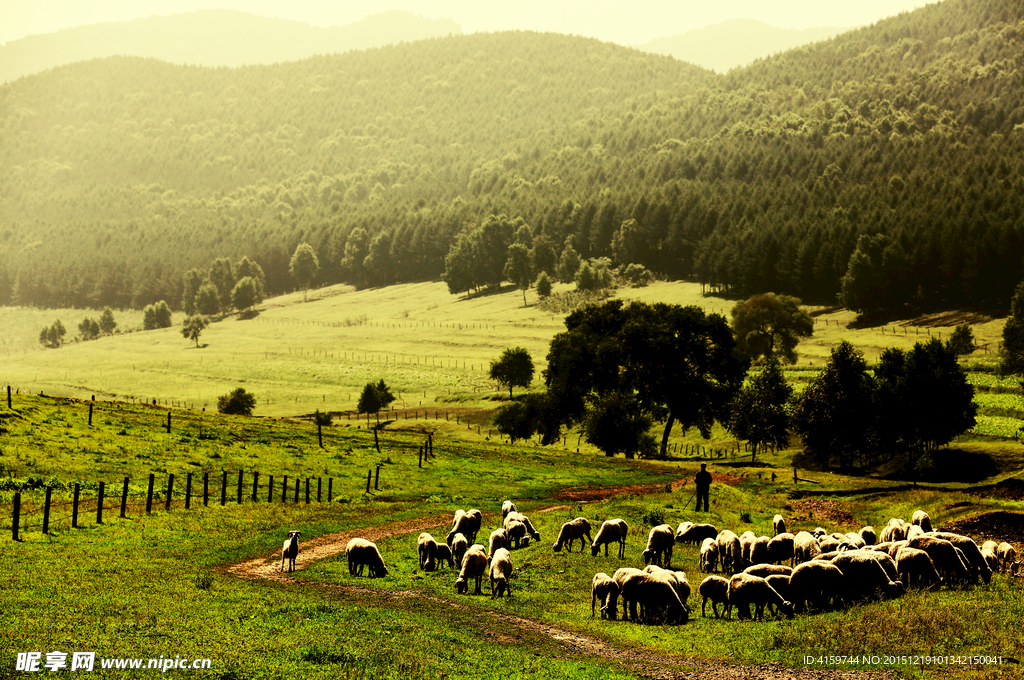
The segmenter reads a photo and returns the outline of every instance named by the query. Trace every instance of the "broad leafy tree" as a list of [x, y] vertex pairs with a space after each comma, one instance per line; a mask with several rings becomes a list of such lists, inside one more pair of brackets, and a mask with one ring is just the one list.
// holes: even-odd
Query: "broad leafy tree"
[[209, 320], [204, 316], [199, 314], [189, 315], [183, 323], [182, 334], [185, 338], [195, 341], [196, 347], [199, 347], [199, 339], [201, 334], [209, 324]]
[[607, 457], [622, 453], [628, 458], [633, 458], [637, 455], [646, 458], [652, 458], [657, 451], [656, 439], [649, 433], [653, 420], [648, 410], [644, 409], [635, 394], [628, 394], [618, 391], [613, 391], [594, 399], [583, 420], [583, 431], [585, 440], [603, 451]]
[[236, 282], [236, 276], [233, 263], [226, 257], [221, 257], [214, 260], [210, 268], [209, 280], [216, 287], [220, 304], [220, 311], [226, 313], [232, 309], [232, 298], [231, 294]]
[[262, 268], [259, 264], [250, 260], [245, 255], [235, 266], [236, 280], [241, 280], [246, 277], [250, 277], [254, 280], [256, 287], [256, 299], [254, 305], [262, 302], [265, 296], [266, 277]]
[[301, 243], [296, 248], [290, 261], [289, 270], [291, 275], [304, 294], [304, 301], [307, 301], [308, 290], [319, 271], [319, 260], [312, 247], [307, 243]]
[[975, 350], [975, 338], [970, 324], [963, 323], [956, 326], [946, 344], [948, 349], [958, 356], [970, 354]]
[[196, 313], [197, 296], [200, 288], [203, 284], [204, 280], [202, 273], [198, 270], [193, 268], [186, 272], [184, 278], [184, 289], [182, 295], [182, 309], [188, 316]]
[[258, 289], [256, 280], [251, 277], [247, 276], [238, 281], [232, 290], [231, 297], [233, 307], [241, 311], [247, 310], [258, 302]]
[[229, 394], [218, 397], [218, 412], [225, 414], [230, 414], [251, 416], [256, 405], [256, 397], [241, 387], [233, 389]]
[[732, 324], [737, 340], [737, 347], [755, 359], [762, 358], [768, 360], [775, 358], [784, 363], [795, 363], [797, 359], [796, 347], [801, 337], [810, 337], [813, 333], [813, 319], [799, 307], [801, 300], [790, 296], [767, 293], [754, 296], [736, 305], [732, 311]]
[[490, 362], [490, 378], [500, 384], [509, 388], [511, 399], [513, 387], [517, 386], [527, 388], [532, 382], [535, 370], [531, 355], [527, 349], [522, 347], [507, 348], [497, 360]]
[[502, 434], [509, 437], [512, 444], [519, 440], [525, 440], [530, 438], [539, 431], [543, 431], [544, 412], [545, 406], [543, 394], [532, 393], [521, 396], [515, 400], [501, 405], [496, 409], [493, 420], [496, 429]]
[[100, 327], [98, 322], [94, 319], [90, 317], [86, 317], [79, 323], [79, 335], [82, 340], [91, 340], [100, 336]]
[[150, 330], [162, 328], [169, 328], [172, 324], [172, 313], [169, 307], [165, 301], [161, 300], [154, 304], [146, 306], [143, 311], [143, 326], [144, 330]]
[[550, 296], [552, 293], [553, 287], [549, 276], [546, 271], [541, 271], [536, 280], [535, 286], [539, 297], [544, 298]]
[[[508, 258], [504, 268], [504, 277], [512, 282], [523, 292], [524, 306], [527, 306], [526, 293], [533, 281], [533, 271], [527, 246], [518, 242], [512, 244], [508, 250]], [[525, 224], [522, 229], [528, 229]]]
[[100, 331], [107, 336], [113, 334], [117, 326], [113, 311], [110, 307], [106, 307], [101, 314], [99, 321]]
[[49, 326], [43, 328], [39, 336], [40, 343], [49, 348], [59, 348], [63, 343], [63, 339], [66, 333], [66, 329], [60, 320], [55, 320], [55, 322]]
[[194, 309], [196, 313], [207, 316], [214, 316], [219, 314], [221, 309], [218, 292], [215, 285], [207, 281], [200, 286], [196, 295]]
[[383, 409], [385, 409], [396, 399], [382, 378], [378, 383], [369, 382], [365, 385], [357, 403], [357, 409], [359, 413], [376, 413]]
[[788, 446], [790, 417], [787, 407], [794, 391], [786, 381], [779, 363], [776, 357], [768, 360], [761, 372], [752, 378], [738, 393], [732, 404], [730, 417], [727, 426], [730, 432], [740, 439], [748, 441], [751, 446], [751, 463], [755, 462], [757, 452], [767, 446], [782, 448]]
[[581, 260], [580, 256], [573, 246], [571, 237], [568, 237], [558, 261], [557, 270], [560, 281], [564, 283], [570, 283], [576, 280], [577, 273], [581, 265]]

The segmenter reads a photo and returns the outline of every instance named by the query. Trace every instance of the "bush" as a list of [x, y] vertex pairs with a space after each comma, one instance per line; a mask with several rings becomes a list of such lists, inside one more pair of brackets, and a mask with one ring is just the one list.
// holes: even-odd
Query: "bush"
[[649, 526], [654, 527], [665, 523], [665, 514], [663, 508], [650, 508], [644, 512], [642, 516], [642, 521]]
[[158, 303], [146, 306], [143, 311], [144, 318], [143, 325], [144, 330], [151, 330], [161, 328], [166, 328], [172, 326], [171, 317], [171, 310], [165, 301], [161, 300]]
[[545, 298], [551, 295], [552, 291], [552, 284], [550, 278], [546, 272], [542, 271], [537, 278], [535, 286], [539, 297]]
[[244, 415], [251, 416], [256, 404], [256, 397], [242, 388], [237, 388], [230, 393], [222, 396], [218, 398], [218, 412], [225, 414]]

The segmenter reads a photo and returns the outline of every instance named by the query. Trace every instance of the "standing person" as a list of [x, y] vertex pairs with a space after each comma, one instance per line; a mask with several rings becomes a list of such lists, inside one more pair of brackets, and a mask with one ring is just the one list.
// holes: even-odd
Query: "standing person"
[[703, 499], [704, 512], [708, 512], [709, 490], [712, 480], [711, 473], [706, 470], [706, 463], [702, 463], [700, 471], [695, 475], [696, 495], [696, 504], [695, 511], [699, 512], [702, 499]]

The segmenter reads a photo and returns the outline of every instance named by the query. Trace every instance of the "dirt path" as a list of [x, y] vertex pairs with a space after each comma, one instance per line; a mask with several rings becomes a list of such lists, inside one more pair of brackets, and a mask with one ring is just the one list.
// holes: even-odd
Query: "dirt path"
[[[788, 668], [777, 664], [733, 665], [696, 658], [685, 658], [637, 648], [617, 646], [588, 635], [533, 620], [499, 612], [485, 611], [416, 591], [384, 591], [360, 585], [298, 583], [286, 572], [280, 572], [280, 551], [270, 555], [228, 566], [227, 574], [250, 581], [265, 580], [314, 588], [337, 599], [350, 599], [364, 606], [393, 604], [415, 598], [436, 606], [444, 606], [501, 623], [501, 633], [484, 633], [496, 637], [498, 642], [529, 644], [529, 636], [543, 635], [556, 642], [562, 651], [559, 657], [577, 659], [584, 656], [618, 662], [640, 676], [657, 680], [697, 679], [702, 680], [727, 680], [757, 678], [768, 680], [818, 680], [828, 678], [855, 678], [859, 680], [889, 679], [891, 674], [879, 671], [849, 671], [809, 668]], [[301, 569], [317, 561], [343, 553], [349, 540], [360, 537], [375, 541], [391, 536], [427, 530], [451, 522], [451, 514], [442, 514], [330, 534], [302, 542], [295, 569]], [[555, 495], [558, 500], [576, 502], [592, 502], [625, 493], [643, 494], [663, 490], [664, 484], [595, 489], [568, 489]], [[561, 503], [530, 511], [538, 514], [571, 508]], [[673, 489], [680, 486], [687, 480], [672, 482]]]

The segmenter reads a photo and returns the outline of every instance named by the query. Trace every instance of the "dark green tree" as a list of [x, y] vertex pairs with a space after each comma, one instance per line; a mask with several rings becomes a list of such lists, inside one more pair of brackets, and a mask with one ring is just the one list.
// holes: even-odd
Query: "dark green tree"
[[[512, 282], [523, 291], [524, 307], [527, 306], [526, 293], [533, 281], [533, 272], [527, 245], [517, 242], [508, 247], [508, 259], [504, 267], [504, 277]], [[529, 229], [524, 224], [523, 229]]]
[[507, 348], [497, 360], [490, 362], [490, 378], [500, 384], [509, 388], [511, 399], [513, 387], [517, 386], [527, 388], [531, 384], [534, 374], [534, 365], [528, 349], [522, 347]]
[[544, 298], [551, 295], [553, 287], [549, 276], [546, 271], [541, 271], [536, 280], [535, 286], [539, 297]]
[[113, 311], [110, 307], [106, 307], [101, 314], [99, 321], [99, 324], [101, 332], [106, 335], [112, 335], [117, 326]]
[[748, 441], [751, 446], [751, 463], [755, 462], [757, 452], [767, 446], [782, 448], [788, 447], [788, 435], [790, 420], [788, 405], [794, 391], [786, 381], [778, 361], [775, 357], [768, 359], [761, 372], [752, 378], [738, 393], [731, 407], [731, 414], [727, 426], [730, 432], [738, 438]]
[[55, 322], [49, 326], [43, 328], [39, 336], [40, 343], [49, 348], [59, 348], [63, 343], [63, 339], [66, 333], [66, 329], [59, 320], [55, 320]]
[[232, 299], [231, 294], [236, 282], [236, 276], [233, 264], [228, 257], [216, 258], [211, 265], [210, 271], [208, 279], [216, 288], [220, 305], [220, 312], [226, 313], [232, 309]]
[[235, 285], [231, 293], [232, 306], [236, 309], [243, 311], [247, 310], [258, 302], [258, 289], [256, 280], [251, 277], [247, 276], [240, 279]]
[[785, 363], [795, 363], [797, 359], [796, 347], [801, 337], [810, 337], [813, 333], [813, 319], [804, 311], [800, 309], [800, 300], [790, 296], [767, 293], [754, 296], [734, 306], [732, 313], [732, 326], [737, 339], [738, 348], [756, 360], [763, 357], [766, 361], [775, 358]]
[[357, 409], [359, 413], [376, 413], [383, 409], [385, 409], [396, 399], [382, 378], [378, 383], [369, 382], [365, 385], [357, 403]]
[[571, 237], [567, 238], [558, 262], [557, 270], [560, 281], [564, 283], [570, 283], [576, 280], [577, 273], [581, 265], [581, 259], [578, 253], [573, 247]]
[[165, 301], [161, 300], [154, 304], [146, 306], [143, 311], [143, 326], [144, 330], [150, 330], [162, 328], [169, 328], [172, 324], [172, 313], [169, 307]]
[[201, 334], [209, 324], [209, 320], [205, 316], [198, 314], [188, 316], [183, 323], [182, 334], [185, 338], [195, 341], [196, 347], [199, 347], [199, 339]]
[[369, 285], [364, 264], [369, 254], [370, 239], [366, 230], [360, 227], [356, 227], [349, 234], [344, 245], [344, 255], [341, 262], [341, 266], [345, 273], [347, 281], [359, 288], [364, 288]]
[[535, 393], [524, 395], [497, 408], [492, 421], [499, 433], [509, 437], [512, 444], [519, 440], [527, 440], [539, 431], [543, 431], [545, 415], [544, 395]]
[[251, 261], [244, 255], [241, 260], [235, 265], [235, 274], [238, 281], [248, 276], [254, 280], [256, 287], [256, 298], [254, 304], [258, 304], [263, 301], [265, 294], [266, 279], [265, 274], [262, 268], [258, 263]]
[[1005, 323], [1002, 335], [1003, 339], [1001, 356], [1000, 373], [1004, 375], [1014, 374], [1019, 375], [1024, 373], [1024, 280], [1016, 288], [1010, 303], [1010, 311]]
[[256, 397], [241, 387], [233, 389], [229, 394], [218, 397], [218, 410], [220, 413], [227, 414], [251, 416], [256, 406]]
[[304, 292], [304, 301], [307, 301], [308, 290], [319, 271], [319, 260], [312, 247], [307, 243], [301, 243], [296, 248], [289, 263], [289, 271], [296, 283]]
[[94, 319], [90, 317], [86, 317], [79, 323], [79, 334], [82, 340], [92, 340], [100, 336], [100, 327], [98, 322]]
[[970, 324], [963, 323], [956, 326], [946, 344], [948, 349], [958, 356], [971, 354], [975, 349], [975, 338]]
[[200, 271], [193, 268], [186, 272], [184, 278], [184, 289], [182, 295], [182, 310], [188, 315], [196, 314], [196, 299], [200, 288], [203, 284], [204, 278]]
[[644, 458], [653, 458], [657, 451], [656, 439], [648, 432], [654, 423], [648, 411], [644, 409], [636, 395], [613, 391], [594, 399], [587, 411], [583, 424], [584, 439], [604, 452], [607, 457], [622, 453], [631, 460], [638, 454]]
[[194, 309], [196, 313], [208, 316], [214, 316], [219, 314], [221, 307], [219, 298], [216, 287], [211, 282], [207, 281], [201, 285], [196, 295]]

